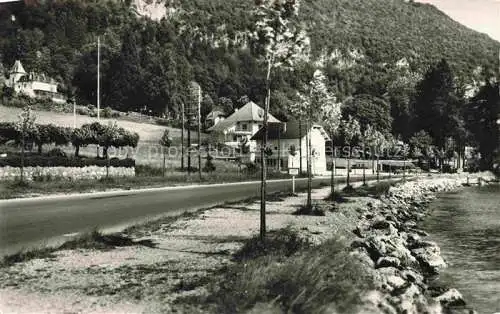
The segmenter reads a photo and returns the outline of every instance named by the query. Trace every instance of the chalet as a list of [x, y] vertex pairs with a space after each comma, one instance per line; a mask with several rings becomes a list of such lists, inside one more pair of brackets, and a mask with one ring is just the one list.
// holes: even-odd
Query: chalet
[[[220, 121], [212, 127], [207, 130], [209, 132], [218, 132], [224, 135], [223, 136], [225, 145], [238, 149], [243, 145], [248, 147], [250, 153], [249, 157], [251, 161], [255, 161], [255, 153], [257, 148], [256, 141], [251, 139], [253, 135], [259, 131], [263, 124], [264, 110], [253, 102], [248, 102], [248, 103], [225, 119]], [[279, 123], [280, 121], [270, 114], [268, 115], [268, 121], [274, 123]]]
[[56, 103], [65, 103], [66, 99], [62, 95], [58, 93], [58, 83], [53, 79], [45, 75], [32, 72], [27, 73], [19, 60], [17, 60], [9, 72], [9, 78], [5, 81], [5, 85], [13, 89], [16, 93], [25, 95], [31, 98], [47, 98]]
[[[326, 159], [325, 142], [331, 140], [321, 125], [315, 123], [308, 131], [306, 125], [302, 125], [297, 121], [293, 120], [285, 123], [269, 123], [268, 128], [268, 145], [270, 154], [266, 157], [268, 166], [283, 170], [300, 167], [300, 156], [302, 156], [302, 171], [307, 173], [307, 134], [311, 135], [312, 159], [312, 173], [315, 175], [323, 175], [326, 171]], [[257, 142], [258, 147], [262, 146], [263, 129], [261, 129], [251, 138]], [[260, 161], [260, 156], [257, 156], [257, 161]]]
[[212, 110], [207, 116], [205, 120], [205, 126], [208, 128], [210, 128], [216, 125], [225, 119], [225, 115], [224, 112], [217, 110]]

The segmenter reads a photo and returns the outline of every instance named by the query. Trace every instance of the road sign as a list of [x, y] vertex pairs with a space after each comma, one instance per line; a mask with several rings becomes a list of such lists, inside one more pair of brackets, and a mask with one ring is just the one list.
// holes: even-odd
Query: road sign
[[295, 176], [299, 174], [299, 169], [297, 168], [289, 168], [289, 174], [293, 176]]

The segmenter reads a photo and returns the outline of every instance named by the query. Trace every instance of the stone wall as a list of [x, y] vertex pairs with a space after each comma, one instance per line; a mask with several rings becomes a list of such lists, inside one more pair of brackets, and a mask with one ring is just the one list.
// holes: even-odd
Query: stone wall
[[[24, 167], [24, 175], [27, 180], [40, 180], [40, 181], [53, 179], [64, 180], [100, 179], [106, 176], [106, 167], [92, 166], [85, 167]], [[5, 167], [0, 167], [0, 181], [13, 180], [20, 178], [20, 168], [7, 166]], [[135, 168], [131, 167], [127, 168], [123, 167], [109, 167], [109, 177], [131, 177], [135, 176]]]

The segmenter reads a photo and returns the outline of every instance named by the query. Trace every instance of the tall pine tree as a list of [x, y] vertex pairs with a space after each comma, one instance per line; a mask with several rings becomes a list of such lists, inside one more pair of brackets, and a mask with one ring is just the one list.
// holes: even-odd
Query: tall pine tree
[[499, 83], [488, 82], [480, 90], [476, 96], [472, 98], [467, 107], [466, 115], [467, 119], [467, 126], [472, 133], [477, 144], [482, 157], [481, 162], [481, 168], [490, 170], [496, 156], [500, 153], [500, 133], [497, 121], [500, 117], [500, 104]]
[[460, 115], [460, 102], [455, 90], [455, 86], [452, 71], [447, 61], [442, 59], [424, 75], [423, 80], [418, 84], [413, 108], [415, 117], [413, 127], [415, 131], [423, 130], [429, 133], [437, 146], [443, 147], [447, 137], [456, 137], [456, 125]]
[[128, 111], [137, 108], [143, 101], [139, 88], [142, 84], [142, 70], [140, 60], [140, 54], [135, 31], [130, 29], [125, 36], [120, 54], [112, 63], [110, 69], [109, 94], [108, 105], [121, 111]]

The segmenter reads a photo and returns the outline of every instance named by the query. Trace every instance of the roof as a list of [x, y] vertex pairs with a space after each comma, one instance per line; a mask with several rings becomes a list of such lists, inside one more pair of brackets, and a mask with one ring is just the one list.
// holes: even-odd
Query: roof
[[11, 69], [10, 73], [21, 73], [26, 74], [26, 72], [21, 63], [20, 60], [16, 60], [12, 68]]
[[213, 119], [217, 117], [225, 116], [224, 112], [217, 110], [213, 110], [215, 111], [211, 111], [207, 116], [206, 119]]
[[[298, 139], [304, 137], [306, 134], [307, 127], [304, 123], [301, 127], [298, 120], [289, 120], [288, 122], [280, 123], [268, 123], [268, 140], [279, 139]], [[262, 140], [264, 131], [262, 127], [250, 140]], [[321, 132], [326, 140], [328, 137], [322, 129], [322, 126], [318, 124], [314, 124], [313, 127], [321, 127]]]
[[[247, 121], [254, 121], [256, 122], [263, 121], [264, 110], [253, 102], [248, 102], [247, 104], [235, 112], [227, 118], [214, 126], [208, 129], [208, 131], [222, 131], [232, 126], [238, 122]], [[279, 123], [280, 121], [270, 114], [268, 116], [268, 122], [275, 122]]]

